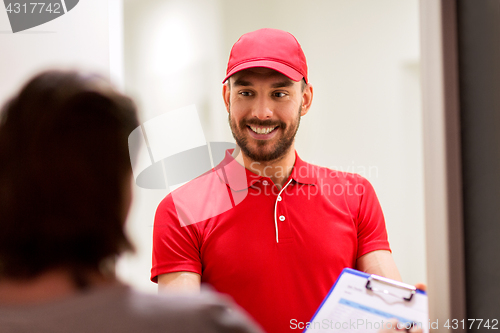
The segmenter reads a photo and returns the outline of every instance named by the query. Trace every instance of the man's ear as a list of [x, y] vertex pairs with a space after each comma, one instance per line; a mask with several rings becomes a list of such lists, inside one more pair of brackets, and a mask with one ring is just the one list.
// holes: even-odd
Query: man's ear
[[223, 88], [222, 91], [224, 103], [226, 107], [227, 112], [229, 113], [230, 99], [230, 95], [229, 80], [223, 84]]
[[302, 93], [302, 103], [301, 116], [304, 116], [309, 110], [312, 103], [313, 97], [313, 88], [312, 86], [309, 82], [304, 89]]

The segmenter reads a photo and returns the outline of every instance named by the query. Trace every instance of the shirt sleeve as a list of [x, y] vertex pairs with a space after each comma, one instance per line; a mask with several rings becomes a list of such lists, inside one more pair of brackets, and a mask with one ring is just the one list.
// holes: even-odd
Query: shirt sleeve
[[159, 205], [155, 215], [153, 231], [153, 249], [152, 258], [151, 281], [157, 283], [157, 279], [158, 275], [175, 272], [184, 271], [197, 273], [201, 275], [202, 271], [202, 266], [200, 256], [200, 240], [198, 231], [195, 225], [181, 225], [175, 205], [171, 193]]
[[358, 175], [356, 177], [358, 181], [354, 189], [354, 193], [359, 197], [359, 205], [358, 214], [356, 219], [357, 223], [357, 233], [358, 243], [357, 258], [358, 258], [370, 252], [378, 250], [386, 250], [390, 251], [384, 216], [380, 204], [373, 187], [368, 180]]

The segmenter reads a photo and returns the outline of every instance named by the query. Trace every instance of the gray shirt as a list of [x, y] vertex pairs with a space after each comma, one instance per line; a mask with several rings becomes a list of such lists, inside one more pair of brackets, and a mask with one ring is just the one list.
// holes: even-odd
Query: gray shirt
[[256, 325], [228, 299], [209, 291], [205, 291], [198, 295], [189, 296], [183, 295], [153, 295], [136, 292], [123, 285], [116, 285], [111, 287], [99, 288], [60, 300], [33, 305], [0, 306], [0, 332], [53, 333], [114, 332], [176, 333], [180, 332], [191, 333], [209, 333], [213, 332], [228, 333], [263, 333]]

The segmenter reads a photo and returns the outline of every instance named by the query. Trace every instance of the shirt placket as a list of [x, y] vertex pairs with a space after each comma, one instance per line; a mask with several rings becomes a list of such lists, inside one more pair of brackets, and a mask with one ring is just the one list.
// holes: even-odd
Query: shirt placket
[[291, 180], [283, 187], [278, 195], [275, 199], [275, 205], [274, 216], [278, 235], [276, 240], [278, 244], [288, 243], [288, 242], [292, 241], [291, 225], [292, 219], [288, 213], [287, 206], [286, 193], [287, 188], [293, 186], [292, 180]]

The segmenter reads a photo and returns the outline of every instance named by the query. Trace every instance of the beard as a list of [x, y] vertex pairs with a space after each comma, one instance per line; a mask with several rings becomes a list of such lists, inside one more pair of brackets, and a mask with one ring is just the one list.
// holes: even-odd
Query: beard
[[[273, 121], [269, 120], [261, 121], [255, 118], [248, 120], [243, 119], [237, 124], [233, 119], [232, 121], [230, 107], [228, 119], [231, 130], [236, 143], [240, 148], [244, 154], [252, 160], [258, 162], [264, 162], [277, 161], [284, 157], [288, 152], [294, 141], [294, 139], [299, 127], [302, 107], [300, 107], [297, 113], [297, 116], [293, 123], [289, 125], [281, 121]], [[246, 132], [249, 125], [252, 125], [268, 127], [278, 127], [281, 131], [281, 136], [275, 144], [268, 141], [270, 140], [257, 140], [250, 138], [252, 140], [256, 141], [256, 148], [252, 148], [248, 143], [249, 136]]]

